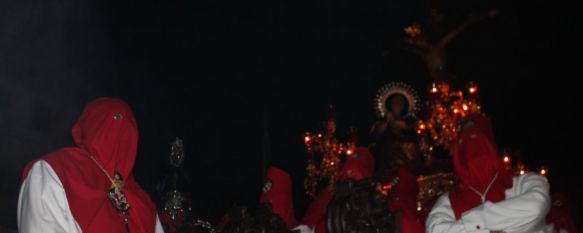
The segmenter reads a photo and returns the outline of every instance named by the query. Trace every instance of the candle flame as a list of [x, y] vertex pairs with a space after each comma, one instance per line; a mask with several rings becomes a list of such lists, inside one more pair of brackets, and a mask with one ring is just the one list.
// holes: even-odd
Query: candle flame
[[503, 161], [506, 163], [510, 162], [510, 158], [508, 156], [504, 156]]

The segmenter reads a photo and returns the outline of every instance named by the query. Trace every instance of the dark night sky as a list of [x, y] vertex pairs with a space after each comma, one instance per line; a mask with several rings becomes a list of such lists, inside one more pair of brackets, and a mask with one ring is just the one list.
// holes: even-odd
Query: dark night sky
[[133, 107], [140, 125], [140, 151], [135, 173], [142, 186], [155, 196], [155, 186], [168, 170], [167, 157], [170, 142], [176, 135], [184, 139], [187, 156], [185, 168], [192, 180], [193, 204], [196, 214], [215, 220], [233, 203], [254, 205], [258, 197], [261, 180], [264, 127], [264, 119], [267, 114], [272, 153], [271, 163], [287, 169], [294, 178], [297, 209], [300, 214], [307, 202], [302, 189], [305, 162], [302, 152], [301, 135], [304, 131], [317, 128], [325, 117], [328, 104], [336, 104], [340, 130], [353, 126], [359, 127], [363, 138], [373, 120], [372, 99], [377, 89], [385, 83], [396, 80], [410, 83], [422, 93], [430, 79], [420, 59], [393, 46], [402, 38], [402, 26], [411, 22], [421, 22], [433, 5], [445, 10], [447, 23], [456, 24], [473, 12], [499, 6], [501, 14], [498, 18], [475, 24], [452, 42], [448, 48], [449, 69], [457, 75], [460, 83], [471, 80], [479, 81], [484, 110], [492, 116], [497, 140], [500, 146], [522, 151], [526, 162], [534, 169], [544, 164], [550, 168], [552, 188], [574, 196], [582, 194], [580, 188], [566, 187], [571, 182], [583, 185], [582, 175], [570, 176], [579, 166], [571, 161], [578, 153], [578, 124], [575, 118], [580, 92], [575, 82], [575, 37], [574, 8], [549, 1], [510, 2], [504, 1], [400, 1], [248, 1], [234, 2], [221, 0], [175, 1], [108, 1], [86, 0], [34, 1], [3, 0], [0, 6], [0, 163], [10, 165], [1, 173], [0, 225], [15, 227], [15, 203], [21, 171], [26, 162], [65, 145], [71, 145], [69, 131], [84, 103], [98, 96], [116, 96], [126, 99]]

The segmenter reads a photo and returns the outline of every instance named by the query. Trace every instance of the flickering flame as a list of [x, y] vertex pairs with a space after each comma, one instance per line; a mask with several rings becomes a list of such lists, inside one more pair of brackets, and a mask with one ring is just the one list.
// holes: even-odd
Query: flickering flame
[[463, 105], [462, 107], [464, 111], [467, 111], [468, 109], [468, 105], [464, 104]]
[[540, 173], [541, 175], [546, 176], [548, 172], [545, 168], [541, 168]]
[[475, 93], [477, 89], [474, 87], [470, 87], [469, 90], [470, 93]]
[[311, 140], [309, 136], [305, 136], [304, 141], [305, 139], [306, 144], [307, 143]]
[[431, 90], [432, 93], [437, 93], [438, 91], [437, 87], [433, 87]]
[[459, 111], [456, 107], [456, 109], [454, 109], [454, 113], [457, 114], [459, 113]]
[[421, 130], [417, 130], [417, 133], [420, 134], [422, 133]]
[[426, 128], [425, 124], [421, 124], [420, 126], [419, 124], [419, 129], [424, 130]]
[[352, 155], [352, 150], [348, 149], [346, 152], [347, 155]]
[[521, 169], [519, 172], [520, 175], [524, 175], [525, 171]]

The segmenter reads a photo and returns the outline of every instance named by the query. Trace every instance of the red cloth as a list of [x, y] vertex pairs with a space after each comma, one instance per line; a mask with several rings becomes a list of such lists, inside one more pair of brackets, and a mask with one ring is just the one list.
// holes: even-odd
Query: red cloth
[[374, 171], [374, 169], [375, 163], [374, 158], [367, 147], [358, 147], [356, 150], [357, 160], [361, 165], [366, 173], [366, 177], [370, 177]]
[[336, 180], [345, 180], [347, 179], [360, 180], [371, 177], [374, 170], [374, 159], [366, 147], [358, 147], [356, 151], [355, 157], [348, 159], [343, 165], [336, 177]]
[[216, 226], [216, 229], [220, 231], [222, 231], [226, 224], [230, 222], [229, 214], [225, 214], [219, 221]]
[[[292, 192], [292, 188], [291, 179], [288, 173], [278, 168], [272, 167], [268, 169], [263, 191], [264, 191], [260, 197], [260, 203], [271, 203], [272, 208], [273, 212], [279, 215], [283, 220], [286, 224], [289, 229], [293, 228], [297, 226], [297, 220], [295, 219], [293, 203]], [[270, 182], [270, 186], [266, 191], [266, 184]]]
[[389, 200], [389, 209], [393, 212], [401, 213], [401, 228], [403, 233], [421, 233], [425, 232], [424, 224], [420, 221], [416, 210], [417, 204], [417, 198], [419, 190], [418, 186], [417, 177], [411, 173], [407, 168], [400, 168], [398, 172], [398, 177], [399, 179], [396, 185], [390, 189]]
[[318, 192], [316, 198], [312, 202], [308, 208], [304, 217], [301, 222], [302, 225], [306, 225], [313, 228], [321, 221], [325, 220], [326, 213], [329, 202], [333, 199], [333, 193], [328, 189], [323, 189]]
[[551, 196], [552, 204], [549, 212], [547, 215], [546, 220], [547, 224], [553, 224], [557, 233], [561, 229], [563, 229], [570, 233], [574, 233], [578, 231], [574, 220], [571, 214], [570, 204], [567, 198], [561, 193], [555, 193]]
[[[336, 177], [336, 180], [347, 180], [345, 179], [361, 180], [372, 176], [374, 168], [374, 159], [367, 147], [358, 147], [356, 150], [355, 157], [348, 159], [344, 164]], [[329, 202], [332, 200], [333, 196], [332, 192], [328, 189], [323, 189], [318, 192], [316, 197], [307, 209], [306, 213], [301, 222], [301, 224], [314, 228], [320, 222], [325, 220], [326, 213]]]
[[325, 233], [327, 232], [326, 225], [326, 219], [324, 218], [319, 221], [318, 222], [314, 229], [314, 233]]
[[401, 221], [401, 232], [404, 233], [425, 233], [425, 229], [424, 222], [423, 222], [418, 218], [417, 217], [413, 218], [402, 216]]
[[485, 192], [488, 186], [492, 183], [489, 191], [486, 195], [486, 200], [493, 202], [498, 202], [505, 199], [505, 190], [512, 187], [512, 180], [513, 174], [509, 171], [504, 169], [502, 159], [498, 156], [495, 145], [491, 138], [481, 125], [476, 124], [475, 126], [464, 130], [459, 134], [458, 141], [453, 149], [453, 158], [454, 170], [461, 180], [461, 184], [448, 195], [454, 212], [457, 219], [466, 211], [482, 204], [481, 197], [469, 188], [471, 187], [481, 193]]
[[[491, 120], [487, 115], [479, 113], [474, 113], [465, 117], [464, 122], [464, 124], [472, 123], [474, 127], [481, 131], [483, 133], [493, 142], [495, 142], [494, 137], [494, 135], [492, 127]], [[496, 146], [495, 143], [494, 146]]]
[[[78, 147], [64, 148], [40, 158], [49, 163], [58, 176], [64, 188], [69, 206], [76, 221], [84, 232], [125, 232], [125, 228], [123, 218], [112, 205], [106, 195], [112, 184], [102, 170], [90, 159], [91, 155], [103, 166], [110, 176], [114, 178], [114, 171], [118, 171], [122, 176], [125, 182], [123, 190], [130, 204], [128, 220], [130, 232], [155, 232], [156, 216], [156, 207], [149, 197], [135, 181], [131, 174], [137, 152], [138, 134], [137, 125], [130, 107], [122, 100], [107, 98], [100, 98], [88, 104], [73, 128], [73, 137]], [[34, 161], [25, 168], [23, 176], [27, 177]]]

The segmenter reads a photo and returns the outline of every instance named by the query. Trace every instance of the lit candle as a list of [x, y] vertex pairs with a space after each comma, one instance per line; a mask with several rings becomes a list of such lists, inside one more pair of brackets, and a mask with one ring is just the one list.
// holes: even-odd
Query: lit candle
[[436, 83], [432, 83], [431, 85], [430, 92], [434, 94], [438, 92], [437, 84]]
[[544, 167], [543, 166], [540, 170], [540, 174], [544, 176], [546, 176], [548, 174], [548, 170]]
[[521, 175], [524, 175], [526, 171], [525, 167], [523, 163], [518, 163], [517, 167], [519, 171], [520, 176]]
[[476, 86], [474, 82], [470, 82], [468, 85], [468, 90], [470, 94], [473, 94], [477, 92], [477, 84]]
[[511, 161], [509, 156], [504, 156], [503, 160], [505, 164], [506, 163], [507, 164], [511, 162], [509, 161]]

